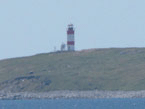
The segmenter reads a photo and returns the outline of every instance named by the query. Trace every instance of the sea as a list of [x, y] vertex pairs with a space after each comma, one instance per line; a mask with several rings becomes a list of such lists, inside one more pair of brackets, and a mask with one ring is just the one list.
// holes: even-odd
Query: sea
[[0, 109], [145, 109], [145, 99], [138, 99], [134, 98], [136, 99], [54, 99], [36, 100], [0, 100]]

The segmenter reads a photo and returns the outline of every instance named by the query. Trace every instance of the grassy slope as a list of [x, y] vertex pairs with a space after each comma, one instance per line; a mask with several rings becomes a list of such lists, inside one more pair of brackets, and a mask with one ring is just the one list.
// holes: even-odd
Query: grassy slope
[[[19, 58], [4, 60], [0, 61], [0, 89], [10, 90], [15, 92], [20, 91], [39, 91], [62, 90], [92, 90], [96, 89], [101, 90], [145, 90], [145, 48], [112, 48], [110, 49], [101, 49], [87, 50], [74, 52], [52, 53], [35, 55], [35, 56]], [[39, 76], [39, 79], [25, 79], [15, 80], [15, 78], [20, 77], [27, 77], [29, 76]], [[35, 74], [29, 74], [29, 72], [33, 72]], [[46, 82], [51, 82], [48, 84], [43, 84]], [[8, 80], [9, 82], [5, 81]]]

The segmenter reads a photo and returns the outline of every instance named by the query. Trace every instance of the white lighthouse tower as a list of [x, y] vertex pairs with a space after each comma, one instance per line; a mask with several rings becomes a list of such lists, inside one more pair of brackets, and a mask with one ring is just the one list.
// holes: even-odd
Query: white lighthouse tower
[[74, 35], [74, 31], [73, 24], [69, 24], [71, 25], [68, 25], [67, 36], [67, 47], [68, 51], [74, 51], [75, 49], [75, 44]]

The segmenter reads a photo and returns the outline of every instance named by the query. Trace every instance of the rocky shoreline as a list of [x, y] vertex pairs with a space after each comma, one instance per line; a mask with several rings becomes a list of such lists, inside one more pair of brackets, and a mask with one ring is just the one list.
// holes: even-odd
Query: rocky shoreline
[[96, 91], [54, 91], [38, 93], [26, 92], [13, 93], [9, 92], [5, 93], [7, 92], [0, 92], [0, 100], [10, 100], [27, 99], [55, 99], [64, 98], [68, 99], [73, 98], [90, 98], [94, 99], [99, 98], [145, 98], [145, 91], [100, 91], [94, 90]]

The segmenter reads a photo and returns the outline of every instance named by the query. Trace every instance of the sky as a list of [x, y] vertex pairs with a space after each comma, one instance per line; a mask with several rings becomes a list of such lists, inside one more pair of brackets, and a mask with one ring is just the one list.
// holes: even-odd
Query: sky
[[60, 46], [63, 42], [66, 43], [67, 37], [66, 31], [67, 25], [71, 23], [74, 24], [75, 30], [75, 38], [76, 44], [75, 46], [76, 50], [88, 49], [95, 48], [111, 48], [122, 47], [120, 48], [129, 47], [145, 47], [145, 0], [0, 0], [0, 59], [4, 59], [18, 57], [34, 55], [40, 53], [46, 53], [54, 51], [54, 46], [58, 51], [60, 48]]

